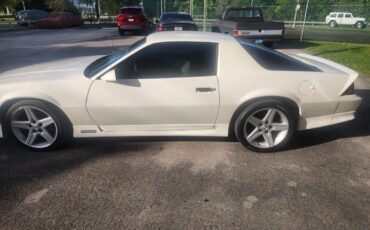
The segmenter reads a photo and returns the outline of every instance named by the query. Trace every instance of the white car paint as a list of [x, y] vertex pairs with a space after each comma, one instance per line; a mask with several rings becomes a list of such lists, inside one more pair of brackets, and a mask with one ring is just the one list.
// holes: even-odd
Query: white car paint
[[358, 22], [362, 22], [365, 27], [367, 25], [366, 18], [354, 17], [352, 13], [346, 12], [331, 12], [330, 14], [326, 16], [325, 20], [327, 24], [334, 21], [337, 25], [356, 25]]
[[[59, 107], [67, 116], [73, 125], [74, 137], [150, 136], [228, 136], [231, 118], [239, 106], [253, 99], [274, 96], [287, 98], [295, 102], [299, 108], [299, 121], [298, 128], [301, 130], [325, 126], [353, 119], [355, 111], [362, 99], [354, 95], [340, 96], [353, 83], [358, 74], [352, 70], [330, 61], [309, 55], [302, 54], [294, 57], [319, 68], [324, 72], [276, 71], [266, 70], [252, 58], [232, 36], [215, 33], [189, 32], [163, 32], [149, 35], [145, 44], [133, 50], [129, 54], [118, 60], [91, 78], [85, 77], [83, 73], [86, 66], [99, 57], [83, 57], [39, 64], [5, 72], [0, 75], [0, 107], [10, 100], [14, 99], [29, 98], [45, 100]], [[129, 80], [116, 80], [114, 72], [110, 70], [116, 65], [136, 52], [151, 44], [162, 42], [175, 42], [178, 41], [213, 42], [218, 44], [218, 71], [216, 76], [199, 77]], [[195, 92], [198, 87], [209, 87], [215, 89], [211, 92], [203, 93]]]

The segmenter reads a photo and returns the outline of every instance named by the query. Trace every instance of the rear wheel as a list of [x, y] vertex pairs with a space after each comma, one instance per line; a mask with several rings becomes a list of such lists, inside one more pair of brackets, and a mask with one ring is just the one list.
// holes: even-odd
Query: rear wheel
[[354, 25], [359, 29], [360, 29], [364, 27], [364, 23], [361, 21], [358, 22]]
[[329, 24], [330, 27], [333, 28], [337, 26], [337, 23], [334, 21], [330, 21]]
[[259, 152], [266, 152], [277, 151], [285, 147], [291, 139], [296, 129], [296, 119], [294, 113], [289, 109], [290, 107], [277, 100], [268, 100], [255, 103], [245, 108], [243, 112], [238, 117], [235, 124], [235, 131], [238, 141], [248, 149]]
[[33, 150], [50, 150], [57, 147], [69, 138], [70, 134], [70, 130], [66, 117], [61, 114], [61, 112], [57, 111], [51, 106], [45, 102], [34, 100], [24, 100], [16, 103], [10, 107], [5, 117], [6, 131], [13, 138], [24, 146]]
[[213, 32], [221, 33], [220, 29], [217, 27], [212, 27], [211, 30]]

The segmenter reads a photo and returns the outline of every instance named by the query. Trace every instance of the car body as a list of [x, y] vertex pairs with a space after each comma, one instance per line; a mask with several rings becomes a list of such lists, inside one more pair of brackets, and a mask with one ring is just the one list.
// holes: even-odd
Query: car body
[[276, 42], [280, 41], [283, 39], [285, 27], [283, 22], [267, 21], [264, 20], [262, 9], [258, 7], [230, 7], [224, 11], [221, 15], [220, 19], [216, 21], [212, 24], [212, 31], [222, 33], [229, 34], [236, 37], [240, 37], [247, 40], [266, 45], [266, 46], [271, 47], [275, 41]]
[[157, 31], [161, 32], [162, 31], [196, 31], [198, 30], [198, 26], [196, 24], [193, 20], [190, 14], [186, 13], [178, 12], [166, 12], [161, 15], [161, 16], [159, 21], [157, 25]]
[[358, 17], [354, 17], [352, 13], [346, 12], [331, 12], [326, 18], [325, 20], [327, 24], [331, 27], [335, 27], [339, 25], [348, 26], [354, 26], [360, 29], [365, 27], [369, 24], [368, 23], [365, 18]]
[[[249, 148], [256, 151], [275, 151], [286, 146], [295, 131], [315, 128], [352, 120], [361, 100], [354, 92], [354, 82], [358, 74], [352, 70], [331, 61], [305, 54], [290, 57], [264, 47], [223, 34], [200, 32], [164, 32], [152, 34], [114, 55], [102, 56], [82, 57], [29, 66], [0, 74], [0, 106], [2, 129], [5, 137], [14, 137], [24, 145], [33, 149], [47, 149], [54, 148], [64, 136], [72, 136], [76, 138], [99, 137], [155, 136], [213, 136], [224, 137], [236, 134], [239, 141]], [[28, 144], [47, 132], [43, 129], [51, 124], [56, 134], [45, 137], [50, 143]], [[244, 138], [248, 134], [259, 140]], [[276, 136], [272, 137], [272, 132], [280, 132]]]
[[117, 16], [117, 20], [116, 18], [117, 23], [118, 31], [120, 35], [124, 35], [125, 30], [126, 31], [131, 31], [144, 32], [148, 29], [150, 25], [148, 20], [145, 15], [143, 6], [125, 6], [123, 7], [122, 7], [119, 14]]
[[48, 16], [48, 13], [44, 11], [40, 10], [21, 10], [16, 13], [15, 18], [18, 22], [18, 24], [23, 25], [25, 25], [29, 23], [33, 23], [40, 19], [45, 17]]
[[38, 20], [35, 25], [39, 28], [63, 28], [74, 27], [83, 25], [83, 21], [79, 15], [75, 15], [69, 12], [51, 12], [48, 16]]

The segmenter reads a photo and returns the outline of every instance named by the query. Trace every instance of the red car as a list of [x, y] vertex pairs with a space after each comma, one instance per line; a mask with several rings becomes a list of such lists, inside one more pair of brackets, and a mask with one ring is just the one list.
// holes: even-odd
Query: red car
[[38, 20], [35, 25], [39, 28], [65, 28], [84, 25], [83, 24], [83, 22], [80, 16], [75, 15], [69, 12], [52, 12], [47, 16]]
[[143, 7], [139, 6], [126, 6], [121, 8], [120, 12], [117, 16], [117, 21], [118, 31], [120, 35], [124, 35], [124, 31], [129, 31], [146, 32], [149, 26], [149, 22], [145, 16]]

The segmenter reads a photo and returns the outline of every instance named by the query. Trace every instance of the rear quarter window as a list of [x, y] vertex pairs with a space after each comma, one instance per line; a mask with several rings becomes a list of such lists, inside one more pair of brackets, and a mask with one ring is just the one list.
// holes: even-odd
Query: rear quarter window
[[256, 62], [264, 68], [269, 70], [280, 71], [300, 71], [319, 72], [323, 72], [316, 67], [312, 66], [300, 61], [279, 52], [245, 41], [241, 39], [238, 39], [243, 48], [253, 57]]

